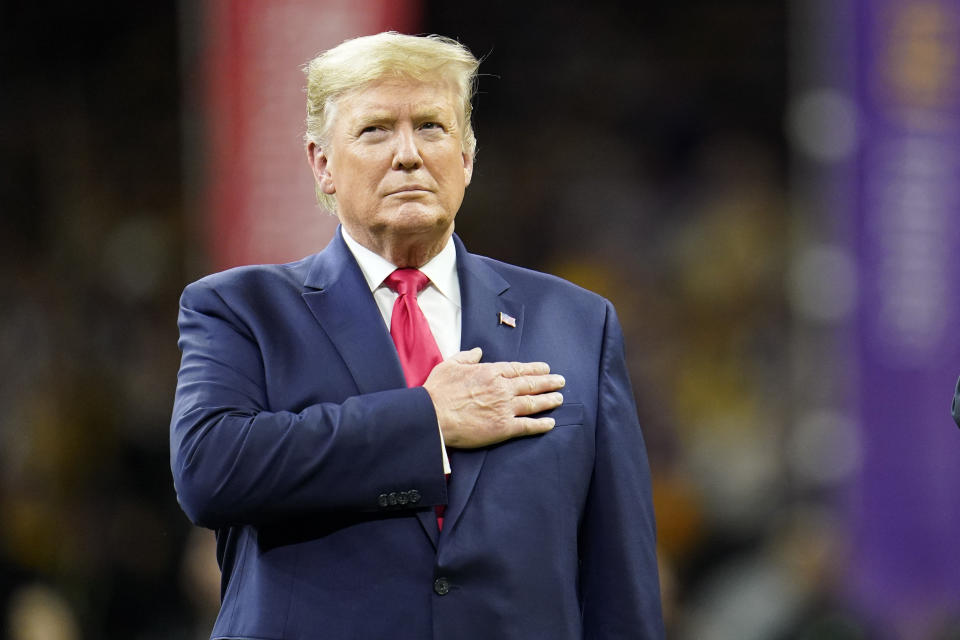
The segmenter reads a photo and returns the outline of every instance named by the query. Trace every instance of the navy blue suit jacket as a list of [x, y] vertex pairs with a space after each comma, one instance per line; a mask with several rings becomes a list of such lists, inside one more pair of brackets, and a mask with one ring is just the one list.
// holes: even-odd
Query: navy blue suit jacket
[[[611, 304], [602, 298], [559, 279], [467, 253], [455, 237], [462, 298], [462, 348], [482, 347], [484, 361], [544, 361], [566, 378], [565, 404], [550, 413], [557, 421], [552, 431], [479, 449], [451, 451], [452, 477], [445, 482], [436, 415], [426, 390], [406, 387], [395, 349], [364, 278], [339, 233], [324, 251], [293, 264], [243, 267], [206, 277], [184, 289], [179, 318], [182, 358], [171, 428], [172, 468], [180, 505], [194, 523], [215, 529], [222, 577], [222, 606], [212, 637], [278, 640], [371, 639], [411, 640], [661, 638], [662, 629], [648, 463], [625, 363], [621, 331]], [[442, 533], [438, 531], [433, 505], [448, 504]], [[517, 319], [514, 327], [499, 322], [500, 311]]]

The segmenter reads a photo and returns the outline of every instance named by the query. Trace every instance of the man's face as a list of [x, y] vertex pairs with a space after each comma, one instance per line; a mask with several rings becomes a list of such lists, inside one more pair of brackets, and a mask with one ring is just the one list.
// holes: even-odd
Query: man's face
[[456, 94], [450, 84], [388, 78], [342, 96], [337, 102], [327, 149], [310, 148], [311, 163], [321, 190], [336, 195], [339, 219], [350, 235], [369, 248], [390, 259], [391, 245], [414, 242], [429, 246], [446, 240], [453, 231], [454, 219], [472, 175], [472, 157], [462, 151], [462, 129], [459, 120]]

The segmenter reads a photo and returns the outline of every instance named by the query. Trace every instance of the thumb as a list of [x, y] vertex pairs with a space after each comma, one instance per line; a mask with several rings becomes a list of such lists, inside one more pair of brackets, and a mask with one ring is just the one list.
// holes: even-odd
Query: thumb
[[481, 348], [477, 347], [467, 351], [462, 351], [450, 357], [452, 361], [463, 364], [475, 364], [480, 362], [483, 353]]

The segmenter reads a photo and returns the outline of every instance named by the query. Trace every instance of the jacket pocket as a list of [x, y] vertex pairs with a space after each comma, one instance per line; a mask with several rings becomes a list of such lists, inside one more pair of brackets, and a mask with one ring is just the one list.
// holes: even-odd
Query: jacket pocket
[[576, 426], [582, 426], [584, 421], [584, 405], [580, 403], [568, 403], [551, 410], [538, 415], [537, 417], [552, 417], [555, 421], [555, 427], [567, 426], [571, 427]]

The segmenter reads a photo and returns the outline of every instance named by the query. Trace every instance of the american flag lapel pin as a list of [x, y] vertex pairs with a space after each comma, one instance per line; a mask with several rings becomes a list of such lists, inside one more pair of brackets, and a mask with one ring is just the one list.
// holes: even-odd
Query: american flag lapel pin
[[516, 319], [512, 316], [504, 312], [499, 312], [498, 315], [499, 320], [499, 324], [508, 326], [512, 328], [516, 328]]

